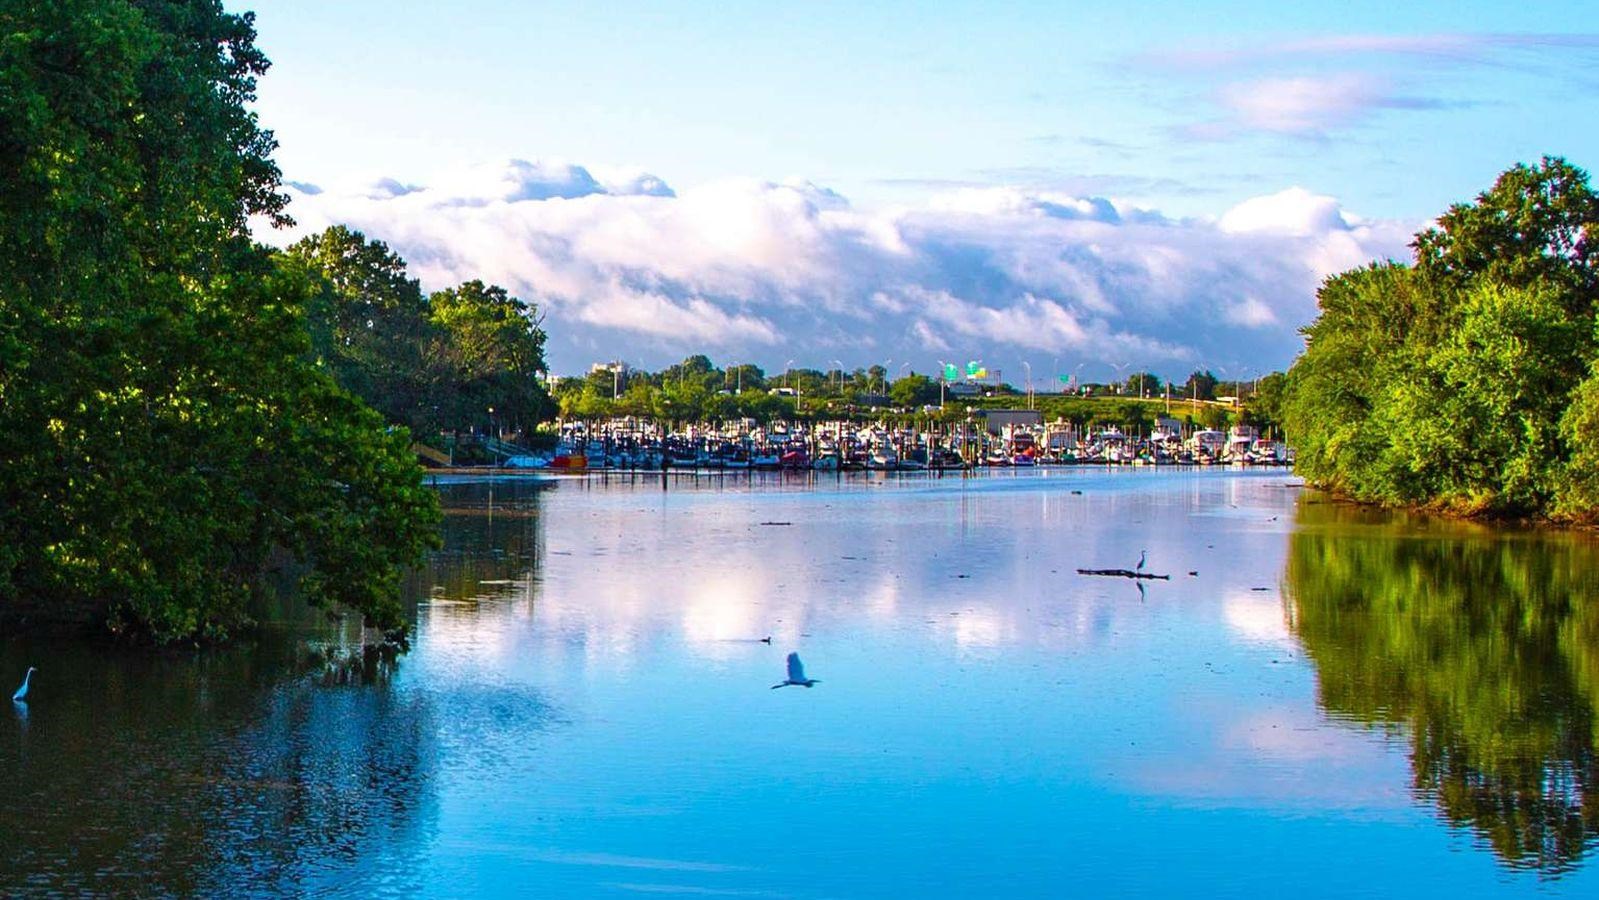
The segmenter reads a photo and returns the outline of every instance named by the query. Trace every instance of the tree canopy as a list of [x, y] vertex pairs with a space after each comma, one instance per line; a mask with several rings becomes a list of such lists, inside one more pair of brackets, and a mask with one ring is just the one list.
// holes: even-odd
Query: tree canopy
[[1302, 472], [1313, 481], [1369, 502], [1434, 505], [1468, 513], [1592, 520], [1599, 508], [1593, 465], [1599, 461], [1599, 433], [1586, 426], [1599, 417], [1599, 375], [1595, 375], [1595, 303], [1599, 296], [1592, 249], [1599, 209], [1585, 173], [1560, 159], [1546, 158], [1537, 166], [1514, 166], [1472, 203], [1456, 205], [1415, 238], [1415, 264], [1379, 263], [1331, 277], [1319, 291], [1320, 318], [1306, 329], [1307, 349], [1290, 371], [1279, 407]]
[[[399, 624], [398, 577], [436, 538], [437, 500], [422, 486], [407, 432], [394, 430], [314, 363], [308, 317], [320, 286], [250, 239], [249, 218], [285, 221], [273, 140], [247, 108], [268, 62], [256, 47], [252, 16], [228, 14], [217, 0], [55, 0], [0, 4], [0, 423], [0, 619], [13, 624], [99, 623], [117, 633], [163, 640], [224, 635], [248, 621], [246, 601], [269, 567], [288, 563], [312, 602], [345, 606], [384, 628]], [[405, 285], [384, 283], [398, 303]]]
[[314, 355], [342, 387], [363, 399], [392, 423], [406, 425], [419, 435], [485, 424], [491, 408], [499, 421], [531, 426], [548, 417], [554, 408], [538, 377], [544, 369], [544, 335], [535, 310], [500, 287], [474, 280], [426, 295], [407, 271], [406, 263], [385, 244], [341, 225], [293, 243], [283, 254], [283, 264], [301, 272], [317, 286], [308, 311]]

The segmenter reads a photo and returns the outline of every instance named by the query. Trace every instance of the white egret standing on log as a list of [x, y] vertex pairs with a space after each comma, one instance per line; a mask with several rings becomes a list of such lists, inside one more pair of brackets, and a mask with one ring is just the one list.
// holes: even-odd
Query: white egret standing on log
[[33, 667], [29, 667], [25, 675], [24, 681], [12, 696], [13, 702], [24, 702], [29, 694], [31, 683], [31, 677], [37, 670]]
[[821, 681], [817, 679], [810, 679], [806, 677], [802, 663], [796, 651], [787, 655], [787, 677], [785, 681], [772, 686], [772, 690], [789, 685], [810, 687]]

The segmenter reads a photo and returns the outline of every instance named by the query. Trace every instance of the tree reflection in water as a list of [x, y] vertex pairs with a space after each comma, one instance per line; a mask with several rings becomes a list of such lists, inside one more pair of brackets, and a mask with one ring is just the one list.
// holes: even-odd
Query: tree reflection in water
[[1599, 549], [1587, 536], [1516, 533], [1409, 521], [1306, 499], [1290, 546], [1285, 585], [1294, 630], [1317, 665], [1320, 702], [1329, 715], [1370, 726], [1403, 728], [1410, 742], [1416, 792], [1434, 803], [1449, 822], [1479, 834], [1507, 864], [1556, 874], [1576, 866], [1599, 832], [1599, 802], [1588, 795], [1599, 783], [1595, 753], [1599, 680]]

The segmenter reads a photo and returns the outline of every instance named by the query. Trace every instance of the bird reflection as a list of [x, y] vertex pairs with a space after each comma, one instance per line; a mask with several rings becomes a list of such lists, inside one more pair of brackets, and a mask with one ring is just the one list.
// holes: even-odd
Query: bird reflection
[[32, 676], [36, 673], [37, 669], [34, 667], [29, 667], [22, 683], [12, 696], [13, 701], [19, 703], [25, 701], [30, 692]]
[[802, 663], [796, 651], [787, 655], [787, 677], [785, 681], [772, 686], [772, 690], [791, 685], [797, 686], [810, 687], [817, 683], [821, 683], [819, 679], [810, 679], [806, 677]]

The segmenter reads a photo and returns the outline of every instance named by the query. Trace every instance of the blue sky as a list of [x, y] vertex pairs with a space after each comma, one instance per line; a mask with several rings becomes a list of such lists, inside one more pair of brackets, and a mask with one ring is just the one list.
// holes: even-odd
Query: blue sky
[[[1405, 236], [1450, 202], [1470, 197], [1509, 164], [1554, 152], [1585, 166], [1599, 160], [1599, 32], [1589, 4], [1567, 3], [788, 4], [411, 2], [255, 2], [261, 44], [276, 64], [261, 86], [260, 113], [282, 142], [278, 157], [287, 178], [308, 187], [294, 209], [307, 225], [346, 220], [394, 243], [428, 282], [465, 277], [470, 261], [547, 308], [557, 370], [616, 355], [654, 366], [697, 344], [671, 335], [701, 326], [704, 350], [781, 365], [787, 359], [899, 357], [925, 369], [934, 355], [1108, 359], [1131, 354], [1169, 371], [1223, 357], [1273, 368], [1291, 360], [1319, 277], [1359, 256], [1402, 255]], [[618, 250], [651, 226], [701, 235], [671, 261]], [[471, 231], [524, 237], [493, 256], [451, 242]], [[496, 173], [518, 185], [490, 198], [444, 190]], [[1217, 280], [1216, 259], [1233, 259], [1214, 294], [1153, 284], [1169, 277]], [[432, 199], [377, 204], [370, 186], [385, 178]], [[478, 209], [449, 232], [428, 229], [425, 209]], [[567, 179], [591, 174], [594, 189], [528, 189], [528, 177]], [[1251, 270], [1254, 252], [1287, 253], [1303, 265]], [[1059, 215], [1074, 200], [1109, 203], [1112, 216]], [[920, 297], [948, 295], [943, 317], [907, 313]], [[637, 174], [646, 172], [676, 196], [641, 199]], [[747, 234], [753, 220], [763, 240], [730, 251], [724, 232]], [[1150, 248], [1166, 249], [1136, 260], [1104, 249], [1118, 242]]]

